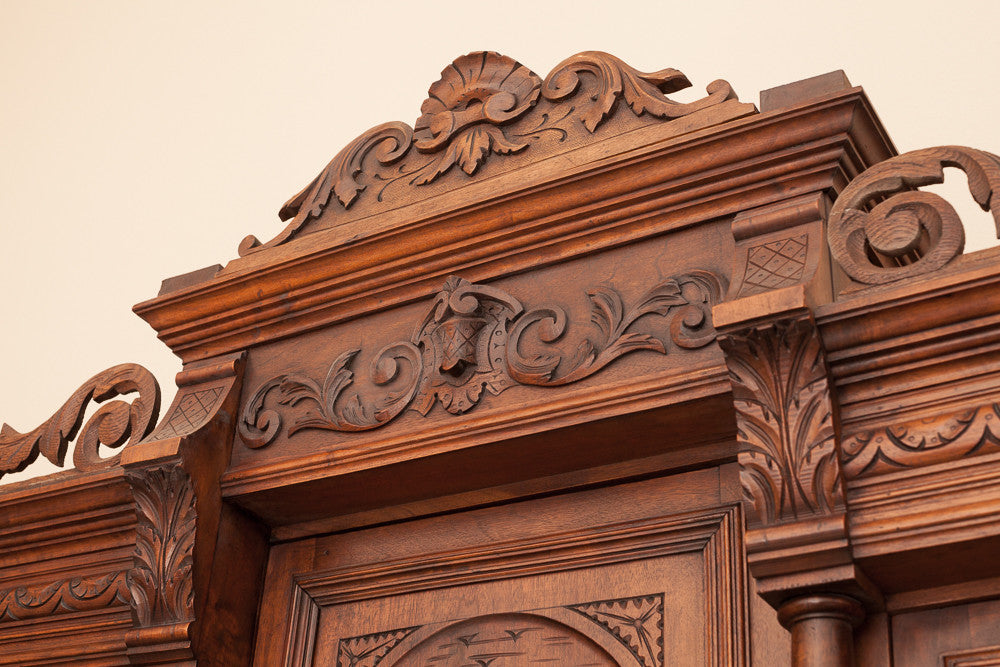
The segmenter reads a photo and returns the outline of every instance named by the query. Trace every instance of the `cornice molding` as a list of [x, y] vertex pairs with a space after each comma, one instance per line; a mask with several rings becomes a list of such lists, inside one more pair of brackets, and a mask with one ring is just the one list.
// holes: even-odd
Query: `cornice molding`
[[[567, 175], [566, 160], [560, 157], [557, 181], [544, 161], [525, 169], [469, 184], [457, 192], [301, 237], [283, 245], [232, 262], [214, 278], [137, 305], [135, 311], [157, 330], [161, 339], [186, 361], [233, 351], [360, 316], [378, 303], [382, 309], [432, 296], [446, 275], [457, 272], [476, 283], [672, 231], [788, 197], [841, 186], [870, 164], [894, 153], [861, 89], [852, 89], [791, 109], [739, 119], [744, 111], [723, 112], [732, 101], [712, 108], [719, 126], [677, 133], [675, 124], [652, 125], [577, 150]], [[677, 120], [676, 125], [695, 121], [705, 111]], [[429, 261], [422, 253], [434, 249], [436, 259]], [[434, 225], [433, 249], [427, 229]], [[605, 152], [614, 145], [613, 161]]]

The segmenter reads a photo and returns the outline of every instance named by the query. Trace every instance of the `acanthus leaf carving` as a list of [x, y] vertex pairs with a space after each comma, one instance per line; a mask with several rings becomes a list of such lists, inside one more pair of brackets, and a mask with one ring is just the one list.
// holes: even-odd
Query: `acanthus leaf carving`
[[343, 212], [357, 205], [368, 186], [379, 185], [374, 202], [382, 202], [385, 191], [398, 183], [410, 188], [434, 184], [457, 166], [465, 174], [472, 177], [492, 155], [518, 154], [548, 138], [562, 144], [578, 119], [592, 135], [614, 113], [621, 99], [636, 117], [645, 115], [665, 120], [681, 117], [736, 98], [730, 85], [720, 79], [709, 84], [707, 97], [688, 103], [674, 102], [665, 95], [691, 86], [686, 77], [674, 68], [643, 74], [612, 55], [597, 51], [583, 52], [560, 63], [544, 80], [519, 62], [498, 53], [481, 51], [460, 57], [442, 71], [440, 79], [431, 85], [413, 128], [402, 122], [387, 122], [369, 130], [347, 145], [309, 185], [289, 200], [279, 211], [281, 221], [291, 220], [280, 234], [263, 245], [253, 235], [245, 238], [238, 249], [241, 256], [287, 242], [301, 232], [309, 222], [329, 210]]
[[741, 481], [752, 525], [767, 525], [832, 513], [843, 508], [844, 501], [841, 472], [837, 456], [833, 406], [823, 349], [813, 322], [810, 317], [791, 317], [724, 334], [719, 339], [731, 375], [740, 449]]
[[[714, 332], [708, 324], [710, 306], [719, 300], [723, 290], [717, 278], [708, 272], [698, 271], [681, 277], [668, 279], [652, 289], [630, 308], [626, 307], [617, 291], [602, 286], [588, 292], [592, 305], [592, 320], [601, 334], [598, 343], [586, 338], [569, 361], [559, 353], [540, 354], [527, 358], [520, 352], [520, 342], [528, 328], [537, 325], [538, 336], [544, 343], [555, 343], [561, 339], [567, 328], [567, 317], [562, 309], [546, 308], [528, 312], [513, 325], [507, 350], [507, 361], [511, 378], [523, 384], [558, 386], [578, 381], [600, 370], [616, 359], [632, 351], [649, 350], [665, 354], [666, 350], [661, 340], [647, 334], [629, 332], [629, 328], [640, 318], [651, 313], [666, 317], [675, 308], [679, 308], [670, 325], [671, 339], [681, 348], [699, 348], [714, 341]], [[569, 368], [557, 375], [557, 368], [566, 360]]]
[[707, 87], [708, 97], [689, 103], [678, 103], [667, 98], [666, 94], [677, 92], [692, 86], [686, 76], [672, 67], [651, 73], [643, 73], [631, 67], [615, 56], [599, 51], [586, 51], [566, 59], [552, 70], [542, 84], [542, 94], [547, 100], [558, 101], [571, 97], [581, 88], [580, 73], [588, 73], [597, 79], [597, 89], [589, 92], [592, 103], [580, 115], [581, 122], [592, 134], [610, 116], [617, 101], [622, 98], [637, 116], [646, 113], [661, 118], [677, 118], [733, 98], [734, 93], [730, 85], [722, 80], [716, 80]]
[[936, 194], [915, 189], [919, 187], [944, 182], [944, 167], [954, 167], [966, 172], [970, 192], [980, 207], [991, 212], [1000, 236], [1000, 209], [993, 201], [993, 194], [1000, 186], [1000, 158], [988, 152], [960, 146], [943, 146], [912, 151], [877, 164], [856, 177], [841, 193], [830, 212], [828, 238], [832, 255], [845, 272], [858, 282], [873, 285], [898, 281], [938, 270], [963, 253], [965, 236], [963, 225], [951, 204]]
[[168, 465], [147, 469], [126, 471], [126, 478], [132, 490], [138, 523], [133, 564], [128, 580], [133, 609], [140, 627], [149, 627], [190, 621], [194, 619], [193, 558], [197, 516], [194, 491], [189, 475], [178, 465]]
[[567, 316], [561, 308], [544, 308], [525, 313], [520, 301], [499, 289], [453, 277], [448, 279], [409, 341], [392, 343], [376, 356], [371, 373], [373, 384], [383, 393], [373, 401], [363, 399], [360, 393], [345, 395], [354, 378], [351, 367], [360, 350], [348, 350], [333, 361], [322, 384], [304, 374], [283, 374], [261, 383], [245, 404], [239, 423], [239, 433], [246, 446], [256, 449], [272, 443], [286, 420], [288, 437], [304, 429], [356, 432], [380, 428], [410, 408], [426, 416], [437, 402], [450, 414], [461, 415], [479, 404], [485, 391], [495, 396], [516, 384], [557, 386], [583, 380], [624, 355], [644, 349], [664, 354], [668, 351], [661, 338], [629, 330], [644, 315], [671, 316], [669, 339], [680, 349], [702, 348], [716, 339], [710, 321], [710, 307], [721, 299], [724, 289], [719, 279], [709, 272], [697, 271], [662, 281], [632, 306], [626, 306], [619, 292], [607, 286], [591, 290], [594, 323], [601, 335], [598, 344], [586, 339], [567, 363], [568, 370], [557, 373], [566, 355], [558, 351], [526, 358], [519, 348], [526, 331], [537, 331], [542, 343], [557, 343], [567, 329]]
[[0, 623], [23, 620], [56, 614], [86, 611], [128, 604], [129, 598], [125, 572], [116, 572], [95, 577], [77, 577], [39, 586], [20, 586], [12, 589], [0, 590]]
[[844, 457], [844, 474], [849, 479], [877, 475], [904, 469], [952, 461], [988, 450], [997, 451], [1000, 446], [1000, 403], [990, 403], [969, 409], [927, 417], [857, 433], [844, 438], [842, 446]]
[[[5, 423], [0, 430], [0, 474], [22, 471], [41, 454], [56, 466], [63, 466], [68, 443], [76, 439], [73, 461], [76, 467], [82, 470], [99, 470], [117, 465], [121, 453], [102, 459], [99, 452], [101, 445], [114, 448], [140, 441], [153, 430], [159, 413], [160, 391], [154, 376], [143, 367], [135, 364], [121, 364], [108, 369], [96, 375], [83, 384], [50, 419], [28, 433], [20, 433]], [[102, 403], [113, 396], [139, 393], [131, 403], [116, 400], [104, 403], [81, 428], [86, 409], [91, 401]]]

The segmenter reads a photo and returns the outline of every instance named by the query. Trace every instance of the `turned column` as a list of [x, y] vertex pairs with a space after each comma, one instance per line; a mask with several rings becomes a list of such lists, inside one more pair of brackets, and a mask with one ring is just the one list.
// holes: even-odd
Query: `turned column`
[[824, 594], [817, 594], [794, 598], [781, 605], [778, 612], [778, 618], [782, 625], [792, 633], [792, 663], [794, 667], [850, 667], [854, 665], [853, 629], [864, 619], [864, 609], [859, 602], [847, 596]]

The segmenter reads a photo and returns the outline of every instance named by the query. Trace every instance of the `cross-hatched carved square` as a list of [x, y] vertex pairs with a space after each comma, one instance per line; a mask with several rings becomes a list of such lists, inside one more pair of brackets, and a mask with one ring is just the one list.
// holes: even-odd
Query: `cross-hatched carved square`
[[796, 284], [802, 279], [808, 252], [808, 235], [801, 235], [757, 245], [749, 249], [743, 284], [738, 295], [742, 296]]

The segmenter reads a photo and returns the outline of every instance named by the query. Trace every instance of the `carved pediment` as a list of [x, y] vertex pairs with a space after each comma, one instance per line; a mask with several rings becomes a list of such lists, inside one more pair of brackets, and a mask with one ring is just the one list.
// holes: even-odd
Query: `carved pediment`
[[676, 119], [737, 98], [730, 85], [721, 79], [707, 85], [707, 96], [690, 103], [675, 102], [666, 95], [692, 86], [685, 75], [672, 67], [650, 73], [640, 72], [610, 54], [597, 51], [582, 52], [561, 62], [544, 79], [510, 57], [486, 50], [459, 57], [442, 71], [440, 79], [431, 85], [413, 128], [402, 122], [386, 122], [368, 130], [341, 150], [320, 174], [281, 208], [278, 216], [289, 223], [285, 230], [264, 245], [251, 235], [240, 244], [240, 256], [283, 243], [304, 232], [321, 229], [441, 193], [464, 184], [468, 179], [506, 172], [591, 142], [650, 124]]

